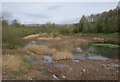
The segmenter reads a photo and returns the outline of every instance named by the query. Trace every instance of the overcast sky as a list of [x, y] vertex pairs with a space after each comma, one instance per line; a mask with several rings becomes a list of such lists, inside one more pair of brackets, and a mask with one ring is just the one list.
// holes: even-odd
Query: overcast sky
[[60, 24], [67, 24], [80, 22], [79, 21], [82, 15], [87, 15], [99, 13], [110, 10], [110, 9], [114, 9], [119, 4], [116, 2], [2, 2], [2, 16], [10, 20], [17, 19], [20, 23], [29, 24], [43, 24], [48, 22]]

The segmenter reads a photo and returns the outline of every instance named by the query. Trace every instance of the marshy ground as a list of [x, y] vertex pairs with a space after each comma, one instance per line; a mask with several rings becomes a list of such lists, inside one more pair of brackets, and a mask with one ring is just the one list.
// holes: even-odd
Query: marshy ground
[[[118, 71], [119, 66], [118, 59], [118, 51], [119, 47], [117, 46], [113, 46], [113, 43], [118, 44], [118, 35], [116, 34], [109, 35], [99, 34], [87, 34], [67, 35], [61, 35], [57, 37], [53, 37], [52, 34], [36, 34], [38, 35], [33, 35], [27, 36], [23, 38], [24, 43], [22, 47], [21, 48], [13, 49], [4, 49], [3, 62], [3, 80], [8, 79], [15, 79], [21, 80], [19, 79], [34, 80], [118, 80], [119, 74], [119, 69]], [[108, 43], [112, 43], [112, 44], [106, 47], [93, 47], [92, 44], [96, 44], [97, 43]], [[86, 54], [88, 54], [87, 58]]]

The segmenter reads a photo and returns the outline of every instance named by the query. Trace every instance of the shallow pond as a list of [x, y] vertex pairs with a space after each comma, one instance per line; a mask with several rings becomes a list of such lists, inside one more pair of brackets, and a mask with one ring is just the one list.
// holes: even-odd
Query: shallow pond
[[[102, 58], [103, 57], [113, 59], [118, 59], [118, 57], [119, 53], [118, 55], [119, 48], [114, 48], [103, 46], [96, 46], [92, 44], [90, 44], [90, 45], [82, 47], [81, 49], [86, 53], [92, 57], [95, 57], [93, 58], [97, 57], [98, 59], [98, 57]], [[93, 56], [94, 55], [96, 56]]]
[[[96, 60], [100, 60], [104, 61], [108, 59], [117, 59], [118, 57], [118, 48], [111, 48], [103, 46], [96, 46], [92, 44], [88, 44], [90, 45], [79, 47], [78, 48], [77, 46], [76, 51], [78, 53], [74, 54], [74, 60], [82, 60], [87, 59]], [[25, 58], [29, 63], [34, 64], [40, 64], [49, 63], [53, 62], [53, 61], [52, 57], [48, 55], [49, 56], [44, 56], [43, 59], [38, 60], [34, 60], [33, 58], [28, 55], [25, 55]], [[39, 45], [42, 43], [35, 41], [33, 41], [31, 42], [24, 47], [29, 47], [29, 45], [38, 44]], [[56, 66], [61, 66], [62, 67], [63, 66], [64, 68], [64, 65], [58, 65]]]
[[108, 59], [109, 58], [104, 57], [100, 55], [93, 55], [89, 56], [88, 54], [87, 56], [84, 54], [79, 55], [81, 54], [76, 54], [78, 55], [74, 55], [74, 60], [82, 60], [87, 59], [96, 60], [100, 60], [104, 61]]
[[51, 66], [62, 68], [68, 67], [68, 65], [61, 63], [52, 64], [53, 61], [51, 56], [44, 56], [44, 60], [40, 59], [41, 60], [34, 60], [31, 56], [27, 55], [25, 55], [25, 59], [31, 64], [33, 65], [38, 64], [44, 64], [48, 66], [49, 67], [53, 67]]

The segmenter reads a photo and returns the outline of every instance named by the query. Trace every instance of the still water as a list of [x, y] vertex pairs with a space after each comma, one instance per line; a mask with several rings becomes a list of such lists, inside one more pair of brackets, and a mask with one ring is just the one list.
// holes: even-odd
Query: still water
[[[76, 54], [73, 55], [74, 58], [72, 59], [77, 60], [82, 60], [86, 59], [95, 60], [99, 60], [104, 61], [110, 59], [118, 59], [118, 48], [114, 48], [102, 47], [94, 46], [92, 44], [85, 46], [81, 47], [77, 47], [76, 50]], [[52, 57], [48, 55], [46, 56], [44, 56], [44, 60], [39, 59], [41, 60], [35, 60], [31, 57], [28, 55], [30, 54], [26, 55], [25, 54], [25, 58], [29, 63], [33, 64], [37, 64], [50, 63], [53, 61]], [[33, 41], [26, 46], [27, 47], [29, 47], [29, 45], [36, 44], [38, 44], [37, 41]]]

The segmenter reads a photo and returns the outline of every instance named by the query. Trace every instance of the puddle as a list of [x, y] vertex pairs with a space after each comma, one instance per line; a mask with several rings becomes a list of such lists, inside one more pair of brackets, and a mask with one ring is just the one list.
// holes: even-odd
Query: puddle
[[27, 55], [25, 55], [24, 58], [30, 63], [32, 63], [34, 60], [31, 56]]
[[49, 56], [44, 56], [43, 59], [38, 60], [34, 60], [31, 56], [27, 55], [25, 55], [25, 59], [31, 64], [38, 64], [51, 63], [53, 61], [51, 57]]
[[[97, 55], [91, 58], [90, 56], [90, 59], [99, 59], [97, 60], [101, 59], [99, 60], [106, 58], [113, 59], [118, 59], [118, 54], [119, 48], [112, 48], [101, 46], [95, 46], [92, 44], [90, 44], [86, 46], [82, 46], [81, 49], [82, 51], [83, 49], [83, 53], [93, 54]], [[83, 57], [79, 56], [83, 59], [86, 57], [81, 56]], [[79, 52], [78, 54], [80, 54]], [[103, 57], [104, 57], [105, 58], [103, 58]]]
[[[43, 56], [43, 59], [39, 60], [35, 60], [31, 57], [29, 55], [25, 55], [25, 58], [29, 63], [34, 65], [35, 64], [50, 64], [48, 65], [52, 66], [51, 64], [53, 61], [51, 57], [52, 56]], [[67, 65], [63, 64], [54, 64], [53, 66], [63, 68], [63, 67], [67, 67]]]
[[44, 61], [47, 63], [49, 63], [53, 61], [51, 56], [43, 56]]
[[96, 60], [100, 60], [104, 61], [108, 59], [109, 58], [104, 57], [100, 55], [89, 56], [77, 54], [77, 55], [74, 56], [74, 60], [82, 60], [87, 59]]
[[[25, 55], [25, 59], [31, 64], [43, 64], [52, 63], [53, 61], [51, 56], [44, 56], [42, 59], [38, 60], [34, 60], [31, 56], [27, 55]], [[84, 60], [88, 59], [95, 60], [100, 60], [104, 61], [108, 59], [109, 58], [104, 57], [100, 55], [96, 56], [98, 55], [90, 56], [89, 56], [77, 54], [78, 55], [74, 55], [74, 60]], [[53, 66], [58, 67], [67, 67], [67, 65], [63, 64], [56, 64]]]
[[74, 55], [74, 60], [80, 60], [83, 59], [81, 60], [86, 59], [85, 55], [82, 55], [76, 54], [78, 55]]
[[92, 53], [99, 54], [104, 57], [112, 59], [118, 59], [118, 50], [119, 52], [118, 48], [112, 48], [104, 47], [94, 46], [90, 46], [96, 50], [96, 51]]
[[[94, 46], [92, 44], [82, 47], [78, 47], [74, 50], [78, 53], [75, 55], [74, 56], [74, 60], [82, 60], [88, 59], [95, 60], [100, 60], [104, 61], [110, 58], [113, 59], [114, 58], [118, 58], [118, 49], [113, 49], [105, 47], [100, 47]], [[44, 56], [43, 59], [38, 60], [34, 60], [34, 59], [27, 55], [25, 55], [25, 58], [29, 63], [34, 64], [41, 64], [54, 62], [53, 61], [51, 56]], [[25, 47], [29, 47], [30, 45], [37, 44], [42, 44], [39, 42], [34, 40], [32, 41], [25, 46]], [[61, 64], [59, 65], [55, 65], [58, 66], [62, 67], [66, 66]], [[87, 56], [83, 53], [88, 53], [88, 55]], [[92, 54], [94, 55], [89, 55]], [[79, 61], [75, 61], [77, 62]]]
[[100, 55], [96, 56], [98, 55], [94, 56], [88, 57], [88, 59], [97, 60], [103, 60], [104, 61], [108, 59], [109, 58], [104, 57]]

